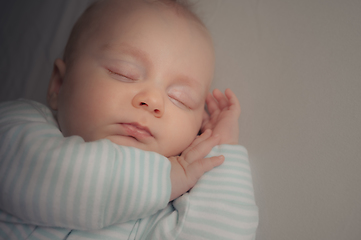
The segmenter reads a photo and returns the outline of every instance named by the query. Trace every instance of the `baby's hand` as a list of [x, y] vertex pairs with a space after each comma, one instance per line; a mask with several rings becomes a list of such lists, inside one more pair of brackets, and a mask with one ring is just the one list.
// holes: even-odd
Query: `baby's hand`
[[208, 109], [210, 116], [207, 113], [203, 122], [201, 131], [203, 132], [208, 129], [212, 130], [214, 135], [219, 133], [220, 137], [220, 144], [238, 144], [239, 129], [238, 124], [238, 119], [241, 111], [239, 102], [236, 96], [230, 89], [226, 89], [224, 95], [220, 90], [216, 89], [213, 92], [213, 97], [211, 93], [209, 93], [206, 99]]
[[170, 157], [169, 160], [171, 163], [171, 175], [170, 173], [172, 189], [170, 200], [171, 201], [180, 196], [186, 192], [193, 187], [201, 176], [206, 172], [222, 164], [224, 160], [224, 156], [217, 156], [209, 158], [204, 158], [210, 151], [213, 147], [219, 144], [220, 137], [216, 135], [211, 136], [213, 131], [207, 129], [203, 134], [197, 137], [189, 147], [182, 152], [181, 156]]

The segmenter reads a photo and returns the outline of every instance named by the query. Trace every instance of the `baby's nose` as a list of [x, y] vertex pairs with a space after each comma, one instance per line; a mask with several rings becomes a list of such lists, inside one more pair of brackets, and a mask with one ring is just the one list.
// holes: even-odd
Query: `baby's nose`
[[162, 95], [159, 91], [148, 89], [150, 90], [143, 91], [138, 93], [134, 98], [132, 103], [134, 107], [146, 110], [158, 118], [162, 117], [164, 112], [164, 100]]

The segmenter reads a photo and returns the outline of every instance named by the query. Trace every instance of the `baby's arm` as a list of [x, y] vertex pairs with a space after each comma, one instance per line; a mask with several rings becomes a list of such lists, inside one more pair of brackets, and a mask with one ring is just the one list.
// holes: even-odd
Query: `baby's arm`
[[215, 147], [207, 157], [223, 155], [225, 159], [224, 163], [216, 168], [204, 174], [190, 191], [174, 201], [172, 205], [153, 217], [142, 220], [142, 224], [147, 225], [151, 222], [158, 221], [151, 228], [144, 232], [142, 236], [146, 239], [235, 239], [239, 240], [254, 239], [256, 230], [258, 223], [258, 209], [255, 203], [252, 181], [247, 152], [244, 147], [237, 145], [238, 141], [238, 117], [240, 113], [240, 107], [237, 99], [231, 90], [227, 89], [224, 96], [219, 90], [215, 90], [212, 95], [208, 96], [207, 101], [210, 117], [205, 119], [204, 130], [211, 129], [214, 134], [219, 134], [223, 145]]
[[189, 192], [178, 198], [166, 208], [157, 214], [141, 220], [139, 229], [144, 231], [138, 234], [142, 236], [140, 239], [154, 240], [163, 239], [175, 239], [184, 240], [189, 239], [196, 240], [200, 239], [205, 240], [231, 239], [238, 240], [254, 240], [258, 221], [258, 209], [255, 203], [252, 181], [247, 152], [245, 148], [239, 145], [222, 145], [213, 148], [208, 157], [223, 155], [225, 159], [224, 163], [208, 172], [203, 175]]
[[6, 217], [7, 221], [43, 226], [60, 227], [83, 230], [90, 229], [99, 229], [112, 224], [141, 218], [152, 214], [165, 207], [169, 202], [171, 190], [170, 177], [170, 170], [171, 166], [167, 158], [155, 153], [142, 151], [134, 148], [119, 146], [107, 140], [102, 140], [94, 142], [84, 142], [82, 138], [76, 136], [64, 138], [50, 117], [50, 112], [42, 105], [28, 101], [19, 101], [0, 105], [0, 209], [14, 217]]
[[183, 151], [181, 155], [179, 156], [169, 158], [171, 165], [171, 175], [172, 191], [170, 200], [173, 200], [181, 195], [186, 192], [193, 187], [201, 176], [206, 172], [223, 163], [224, 159], [224, 156], [214, 156], [207, 158], [204, 157], [209, 153], [211, 149], [219, 143], [219, 135], [211, 136], [212, 132], [211, 130], [206, 130], [204, 133], [197, 137], [189, 147]]
[[214, 89], [213, 95], [209, 93], [206, 100], [210, 116], [206, 115], [202, 125], [202, 135], [192, 143], [190, 147], [184, 151], [180, 157], [169, 158], [172, 164], [171, 176], [172, 184], [172, 188], [171, 201], [191, 188], [204, 173], [221, 164], [224, 160], [223, 156], [213, 156], [207, 159], [203, 159], [215, 145], [228, 144], [238, 144], [238, 136], [239, 132], [238, 125], [238, 120], [240, 113], [240, 105], [238, 100], [234, 93], [230, 89], [226, 89], [225, 95], [217, 89]]

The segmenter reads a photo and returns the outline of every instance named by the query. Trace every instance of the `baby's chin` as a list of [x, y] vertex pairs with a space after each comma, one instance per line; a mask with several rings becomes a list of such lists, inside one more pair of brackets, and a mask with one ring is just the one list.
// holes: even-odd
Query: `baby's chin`
[[136, 138], [128, 136], [109, 136], [105, 138], [108, 139], [112, 142], [118, 145], [123, 146], [132, 147], [140, 149], [145, 151], [149, 151], [156, 152], [160, 154], [164, 155], [156, 146], [156, 144], [144, 143], [137, 140]]
[[147, 151], [154, 151], [151, 146], [148, 145], [150, 144], [146, 144], [139, 141], [135, 138], [130, 136], [125, 136], [116, 135], [112, 136], [105, 137], [114, 143], [121, 146], [125, 146], [138, 148]]
[[147, 151], [155, 152], [169, 158], [169, 157], [178, 156], [182, 153], [182, 150], [177, 149], [161, 148], [158, 145], [160, 144], [152, 143], [143, 143], [132, 137], [126, 136], [109, 136], [105, 138], [116, 144], [122, 146], [132, 147]]

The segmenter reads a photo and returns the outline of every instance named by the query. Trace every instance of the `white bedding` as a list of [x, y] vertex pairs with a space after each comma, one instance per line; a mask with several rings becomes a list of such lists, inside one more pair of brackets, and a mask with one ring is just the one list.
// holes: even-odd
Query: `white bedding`
[[[361, 181], [361, 106], [361, 0], [355, 0], [270, 0], [266, 1], [258, 0], [194, 0], [196, 10], [205, 21], [214, 37], [217, 61], [216, 75], [213, 87], [224, 89], [229, 86], [239, 97], [242, 106], [240, 142], [248, 148], [253, 172], [257, 203], [260, 209], [260, 224], [256, 240], [299, 240], [312, 239], [337, 240], [341, 239], [354, 240], [361, 238], [361, 193], [359, 185]], [[54, 58], [60, 57], [71, 27], [79, 15], [92, 0], [13, 0], [0, 2], [0, 101], [21, 98], [28, 98], [45, 103], [45, 96]]]

